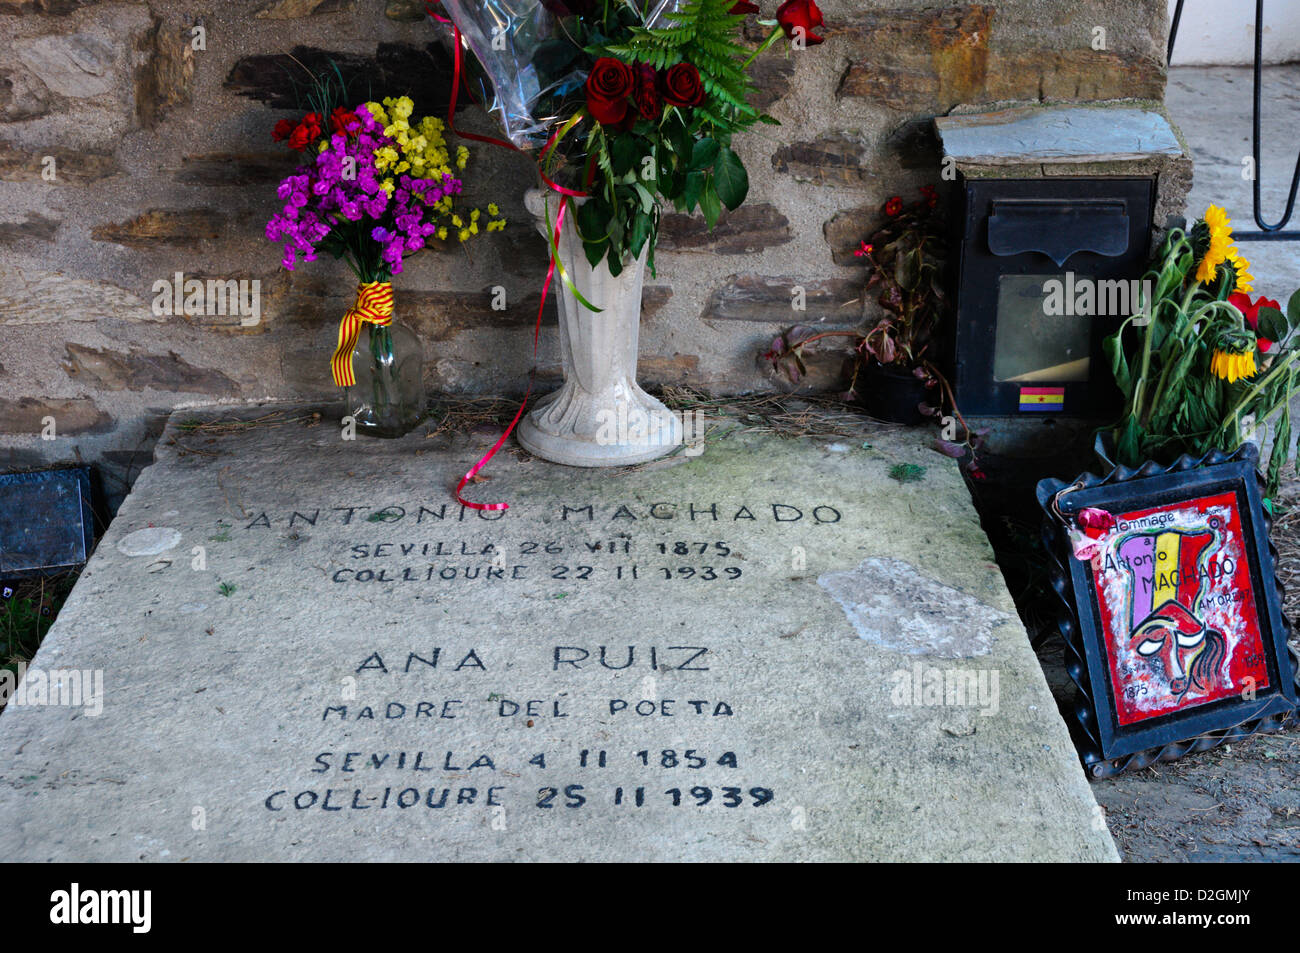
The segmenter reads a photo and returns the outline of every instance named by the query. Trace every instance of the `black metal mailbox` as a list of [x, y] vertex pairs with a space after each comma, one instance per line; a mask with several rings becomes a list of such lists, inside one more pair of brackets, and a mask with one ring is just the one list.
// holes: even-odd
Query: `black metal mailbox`
[[1156, 178], [1045, 177], [1033, 179], [964, 178], [959, 260], [958, 301], [954, 356], [957, 400], [965, 415], [988, 416], [1054, 413], [1099, 418], [1118, 411], [1119, 395], [1105, 366], [1101, 342], [1136, 309], [1149, 248]]

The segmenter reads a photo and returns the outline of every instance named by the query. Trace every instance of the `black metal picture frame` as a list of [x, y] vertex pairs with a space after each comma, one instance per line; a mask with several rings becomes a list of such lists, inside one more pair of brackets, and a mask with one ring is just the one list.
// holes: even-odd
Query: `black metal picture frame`
[[[1298, 659], [1288, 646], [1289, 624], [1282, 612], [1283, 589], [1276, 575], [1276, 551], [1269, 541], [1271, 518], [1263, 504], [1262, 481], [1257, 471], [1258, 450], [1249, 443], [1231, 457], [1216, 451], [1199, 460], [1184, 456], [1167, 468], [1151, 462], [1136, 471], [1120, 465], [1104, 478], [1087, 473], [1071, 484], [1052, 479], [1039, 482], [1036, 496], [1046, 515], [1043, 540], [1051, 561], [1052, 587], [1062, 601], [1058, 622], [1065, 644], [1066, 667], [1079, 692], [1067, 715], [1085, 771], [1091, 779], [1101, 779], [1263, 733], [1281, 730], [1296, 723]], [[1222, 499], [1230, 494], [1235, 503], [1241, 547], [1245, 554], [1266, 684], [1256, 692], [1237, 692], [1154, 715], [1148, 713], [1126, 723], [1121, 715], [1111, 645], [1107, 644], [1093, 563], [1074, 557], [1066, 523], [1087, 507], [1125, 514], [1161, 507], [1190, 506], [1209, 498]], [[1220, 666], [1234, 662], [1229, 656], [1219, 661]]]

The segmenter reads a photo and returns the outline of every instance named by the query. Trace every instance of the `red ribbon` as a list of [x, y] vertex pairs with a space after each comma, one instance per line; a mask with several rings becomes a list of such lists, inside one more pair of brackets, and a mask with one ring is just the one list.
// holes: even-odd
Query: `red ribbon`
[[[480, 504], [464, 499], [461, 491], [497, 453], [521, 420], [533, 387], [542, 317], [547, 297], [557, 266], [558, 245], [566, 211], [566, 204], [562, 198], [554, 227], [555, 244], [542, 290], [534, 332], [533, 368], [530, 372], [529, 383], [522, 404], [512, 420], [496, 443], [461, 479], [455, 489], [456, 500], [464, 507], [482, 511], [508, 510], [509, 503]], [[434, 7], [436, 0], [425, 0], [426, 11], [433, 20], [452, 26], [454, 41], [454, 77], [449, 101], [447, 126], [457, 137], [499, 146], [518, 152], [524, 151], [508, 141], [456, 130], [454, 121], [462, 73], [462, 38], [458, 27], [450, 20], [435, 12]], [[542, 163], [556, 143], [559, 132], [558, 128], [547, 141], [537, 160], [538, 174], [549, 188], [563, 196], [585, 197], [587, 193], [566, 188], [553, 181], [542, 169]]]

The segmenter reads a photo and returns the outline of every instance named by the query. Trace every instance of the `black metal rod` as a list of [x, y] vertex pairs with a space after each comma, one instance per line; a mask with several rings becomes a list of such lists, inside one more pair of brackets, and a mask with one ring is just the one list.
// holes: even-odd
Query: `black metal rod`
[[1167, 66], [1171, 64], [1173, 51], [1178, 31], [1184, 4], [1184, 0], [1177, 0], [1176, 6], [1172, 17], [1167, 46]]
[[1268, 232], [1233, 232], [1233, 241], [1287, 241], [1300, 240], [1300, 231], [1270, 231]]
[[[1253, 208], [1254, 220], [1263, 233], [1279, 233], [1293, 215], [1300, 179], [1300, 154], [1298, 154], [1284, 213], [1279, 221], [1270, 225], [1263, 219], [1261, 207], [1261, 192], [1262, 168], [1261, 164], [1262, 72], [1262, 51], [1264, 0], [1256, 0], [1253, 100]], [[1238, 234], [1237, 239], [1245, 237]], [[1291, 237], [1296, 237], [1295, 233], [1291, 233]], [[1281, 235], [1280, 240], [1287, 236]]]
[[[1298, 191], [1300, 187], [1300, 153], [1297, 159], [1284, 212], [1280, 220], [1270, 225], [1264, 219], [1262, 213], [1262, 49], [1264, 14], [1264, 0], [1256, 0], [1256, 11], [1254, 27], [1253, 108], [1252, 130], [1253, 136], [1253, 167], [1252, 184], [1253, 216], [1260, 232], [1235, 232], [1234, 239], [1241, 241], [1300, 241], [1300, 231], [1282, 231], [1293, 215]], [[1185, 0], [1177, 0], [1171, 22], [1167, 50], [1167, 65], [1171, 62]]]

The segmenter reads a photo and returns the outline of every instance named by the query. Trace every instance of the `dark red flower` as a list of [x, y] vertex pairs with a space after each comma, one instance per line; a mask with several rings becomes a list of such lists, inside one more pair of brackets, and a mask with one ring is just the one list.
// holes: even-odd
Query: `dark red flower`
[[777, 10], [776, 18], [787, 36], [793, 40], [800, 35], [807, 45], [816, 45], [824, 42], [824, 38], [813, 33], [814, 29], [823, 25], [822, 14], [814, 0], [787, 0]]
[[[1228, 302], [1241, 311], [1251, 331], [1258, 331], [1258, 316], [1261, 308], [1268, 307], [1281, 310], [1281, 306], [1279, 302], [1261, 296], [1253, 303], [1247, 294], [1235, 292], [1230, 295]], [[1271, 349], [1273, 341], [1261, 337], [1257, 339], [1260, 351], [1266, 353]]]
[[855, 257], [865, 257], [870, 255], [874, 250], [874, 246], [862, 240], [859, 247], [854, 253]]
[[343, 107], [337, 107], [331, 114], [330, 121], [333, 134], [346, 134], [360, 128], [360, 124], [353, 112]]
[[284, 141], [290, 137], [295, 127], [295, 123], [287, 119], [281, 119], [276, 124], [272, 132], [273, 141], [278, 142]]
[[590, 114], [599, 122], [606, 125], [613, 125], [623, 122], [629, 110], [628, 97], [633, 91], [635, 82], [633, 73], [625, 64], [611, 57], [601, 57], [593, 66], [586, 83], [587, 107]]
[[928, 206], [932, 208], [937, 206], [939, 199], [937, 189], [932, 185], [922, 185], [920, 190]]
[[656, 123], [661, 118], [663, 111], [663, 103], [657, 88], [657, 73], [653, 66], [647, 63], [637, 63], [635, 67], [636, 73], [636, 81], [634, 96], [638, 111], [642, 117]]
[[288, 141], [289, 146], [294, 150], [301, 151], [307, 148], [314, 139], [311, 128], [307, 123], [303, 122], [296, 126], [293, 130]]
[[899, 196], [893, 196], [885, 203], [884, 212], [888, 217], [895, 217], [901, 213], [903, 209], [903, 199]]
[[741, 0], [733, 5], [729, 12], [733, 15], [742, 15], [757, 14], [761, 11], [758, 5], [747, 0]]
[[659, 76], [659, 88], [663, 98], [669, 104], [680, 107], [693, 107], [699, 105], [706, 97], [698, 69], [692, 64], [683, 62], [673, 66]]

